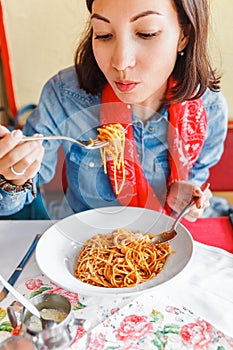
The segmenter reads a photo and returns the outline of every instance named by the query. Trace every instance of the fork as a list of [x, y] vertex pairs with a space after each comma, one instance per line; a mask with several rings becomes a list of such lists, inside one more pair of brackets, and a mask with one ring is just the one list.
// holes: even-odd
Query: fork
[[[156, 236], [152, 238], [151, 243], [153, 245], [164, 243], [170, 241], [177, 236], [177, 233], [176, 228], [181, 219], [182, 219], [189, 210], [197, 201], [200, 197], [196, 196], [192, 196], [191, 200], [184, 208], [177, 217], [172, 226], [170, 230], [168, 230], [156, 235]], [[201, 187], [201, 189], [203, 192], [209, 188], [210, 184], [208, 183], [204, 183]]]
[[[74, 143], [77, 144], [82, 147], [89, 149], [98, 149], [104, 147], [110, 143], [107, 141], [101, 141], [97, 139], [85, 141], [86, 140], [77, 140], [73, 138], [66, 136], [59, 135], [55, 135], [45, 136], [41, 134], [37, 134], [39, 135], [29, 136], [23, 136], [21, 139], [22, 142], [28, 141], [47, 140], [66, 140]], [[127, 133], [127, 130], [130, 125], [133, 125], [133, 123], [131, 123], [127, 125], [123, 131], [123, 134]]]
[[96, 149], [98, 149], [106, 146], [109, 142], [107, 141], [105, 142], [97, 140], [99, 139], [85, 141], [83, 140], [77, 140], [73, 138], [66, 136], [60, 136], [62, 135], [56, 136], [55, 135], [49, 136], [40, 135], [37, 135], [33, 136], [24, 136], [21, 138], [21, 142], [29, 141], [46, 140], [66, 140], [74, 143], [77, 144], [82, 147], [93, 150]]

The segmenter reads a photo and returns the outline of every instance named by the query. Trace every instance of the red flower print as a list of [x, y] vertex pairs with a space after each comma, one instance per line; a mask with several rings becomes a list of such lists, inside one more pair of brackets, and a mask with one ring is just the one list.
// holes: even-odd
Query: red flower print
[[111, 309], [111, 315], [113, 315], [120, 310], [119, 306], [118, 308], [115, 308]]
[[82, 326], [78, 326], [77, 329], [76, 334], [71, 344], [71, 345], [75, 343], [81, 338], [82, 338], [85, 333], [85, 331], [83, 327]]
[[152, 325], [148, 320], [147, 316], [143, 316], [131, 315], [130, 316], [126, 316], [121, 323], [119, 329], [115, 331], [116, 333], [116, 338], [123, 341], [129, 339], [140, 339], [146, 335], [152, 333], [153, 329]]
[[25, 284], [26, 288], [29, 290], [39, 290], [42, 284], [42, 280], [40, 279], [32, 279], [28, 280]]
[[165, 311], [172, 314], [176, 314], [176, 315], [180, 314], [180, 310], [178, 308], [171, 306], [166, 306], [165, 310], [167, 310]]
[[213, 338], [212, 327], [210, 324], [203, 320], [197, 320], [197, 322], [195, 323], [190, 323], [183, 326], [180, 331], [180, 335], [184, 344], [188, 345], [192, 345], [192, 349], [197, 350], [206, 349], [208, 344], [212, 341]]
[[73, 306], [77, 305], [78, 301], [78, 294], [76, 293], [70, 292], [63, 289], [59, 287], [55, 288], [54, 289], [45, 291], [44, 294], [58, 294], [64, 296], [71, 304]]
[[104, 348], [105, 336], [101, 333], [98, 334], [94, 336], [92, 335], [89, 340], [88, 349], [89, 350], [103, 350]]
[[50, 284], [54, 286], [58, 286], [52, 281], [50, 281]]

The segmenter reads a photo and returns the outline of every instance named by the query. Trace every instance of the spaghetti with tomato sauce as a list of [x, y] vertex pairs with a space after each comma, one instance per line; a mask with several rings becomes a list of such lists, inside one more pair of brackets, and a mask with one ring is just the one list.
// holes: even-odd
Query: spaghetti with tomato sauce
[[[100, 152], [104, 168], [104, 172], [107, 173], [107, 157], [109, 157], [113, 160], [114, 168], [114, 178], [115, 190], [116, 194], [120, 193], [124, 185], [125, 181], [125, 173], [124, 158], [125, 136], [125, 128], [119, 123], [111, 124], [105, 125], [97, 129], [98, 133], [97, 139], [104, 142], [108, 141], [108, 144], [102, 148], [100, 148]], [[122, 173], [122, 178], [121, 183], [118, 183], [117, 176], [118, 171]]]
[[152, 279], [162, 271], [169, 255], [172, 253], [171, 248], [169, 243], [165, 243], [156, 245], [151, 244], [150, 241], [154, 236], [153, 234], [147, 234], [135, 233], [123, 228], [114, 231], [108, 234], [98, 234], [85, 241], [77, 259], [74, 270], [74, 276], [83, 282], [96, 286], [111, 288], [133, 287]]

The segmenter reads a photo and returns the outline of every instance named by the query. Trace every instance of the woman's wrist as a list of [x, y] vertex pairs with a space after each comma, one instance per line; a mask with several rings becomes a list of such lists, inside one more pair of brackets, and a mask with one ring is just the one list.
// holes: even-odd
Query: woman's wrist
[[13, 183], [9, 180], [5, 179], [3, 175], [0, 175], [0, 188], [5, 191], [9, 193], [15, 194], [21, 192], [23, 192], [32, 191], [33, 197], [36, 197], [36, 192], [34, 184], [33, 179], [29, 179], [22, 185], [17, 185]]

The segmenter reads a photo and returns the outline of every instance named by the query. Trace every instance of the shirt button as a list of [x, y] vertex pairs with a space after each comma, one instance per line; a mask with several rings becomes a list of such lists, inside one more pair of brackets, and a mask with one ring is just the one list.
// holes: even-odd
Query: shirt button
[[147, 129], [151, 132], [155, 131], [154, 130], [154, 127], [150, 127]]
[[92, 168], [96, 165], [95, 164], [94, 162], [89, 162], [89, 167]]

